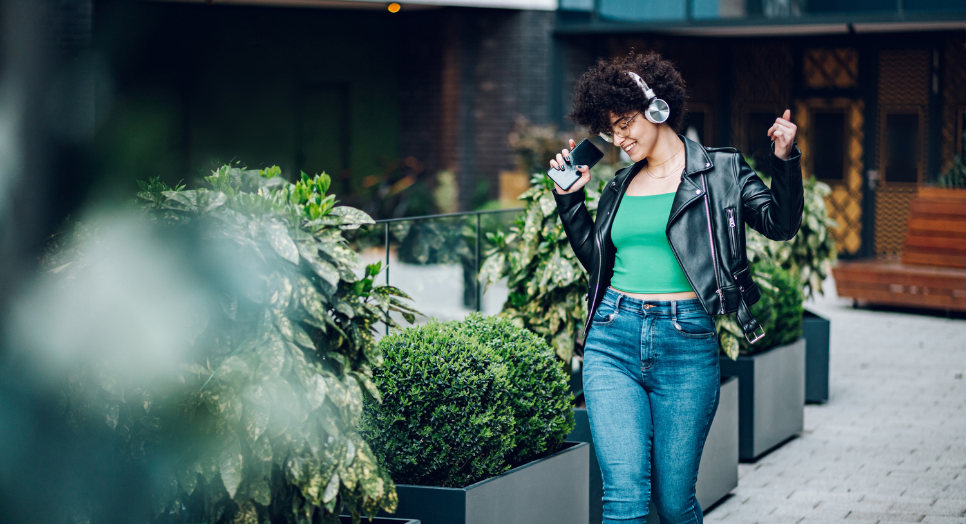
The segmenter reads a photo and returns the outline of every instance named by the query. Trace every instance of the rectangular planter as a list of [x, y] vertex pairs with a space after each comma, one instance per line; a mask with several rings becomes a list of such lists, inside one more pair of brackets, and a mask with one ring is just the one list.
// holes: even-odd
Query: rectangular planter
[[505, 473], [462, 488], [450, 488], [397, 484], [398, 506], [392, 517], [418, 519], [423, 524], [531, 524], [537, 522], [550, 522], [562, 524], [585, 524], [588, 511], [588, 487], [589, 445], [581, 442], [567, 442], [561, 450], [551, 455], [515, 468]]
[[[707, 509], [723, 498], [737, 486], [738, 480], [738, 404], [739, 393], [738, 378], [729, 378], [722, 381], [718, 408], [706, 441], [700, 464], [696, 489], [698, 500], [703, 509]], [[586, 409], [574, 409], [576, 425], [567, 440], [588, 442], [590, 446], [589, 491], [589, 511], [588, 522], [592, 524], [602, 522], [602, 504], [603, 488], [599, 465], [594, 448]], [[652, 508], [648, 522], [661, 522]]]
[[[420, 524], [420, 520], [406, 519], [376, 517], [369, 521], [367, 517], [363, 517], [362, 522], [364, 524]], [[340, 516], [340, 524], [351, 524], [351, 517], [343, 515], [344, 516]]]
[[801, 338], [792, 343], [776, 347], [752, 356], [739, 356], [736, 362], [725, 356], [720, 357], [722, 377], [738, 376], [739, 380], [739, 459], [743, 462], [753, 462], [767, 452], [788, 440], [802, 430], [804, 425], [805, 359], [805, 339]]
[[805, 401], [811, 403], [825, 403], [829, 397], [829, 361], [830, 339], [830, 324], [829, 320], [806, 309], [803, 316], [803, 337], [806, 341], [805, 396]]

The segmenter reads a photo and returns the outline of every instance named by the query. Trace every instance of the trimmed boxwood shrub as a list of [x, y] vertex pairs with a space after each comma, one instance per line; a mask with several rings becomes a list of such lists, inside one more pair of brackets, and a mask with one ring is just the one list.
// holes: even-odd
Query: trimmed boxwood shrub
[[505, 320], [484, 317], [476, 314], [465, 320], [442, 323], [436, 321], [384, 337], [380, 343], [385, 359], [384, 365], [374, 370], [373, 380], [383, 394], [383, 404], [366, 403], [361, 429], [376, 454], [380, 456], [395, 482], [446, 487], [461, 487], [498, 474], [538, 456], [556, 451], [573, 426], [572, 397], [567, 389], [567, 376], [552, 350], [540, 337]]
[[488, 317], [475, 313], [462, 321], [445, 324], [447, 328], [459, 330], [475, 339], [481, 344], [493, 349], [508, 364], [510, 401], [513, 408], [515, 423], [514, 432], [516, 437], [515, 448], [509, 457], [510, 464], [514, 466], [528, 462], [538, 456], [558, 450], [574, 426], [573, 413], [573, 398], [569, 391], [568, 383], [569, 377], [551, 347], [538, 335], [514, 324], [513, 320], [501, 317]]

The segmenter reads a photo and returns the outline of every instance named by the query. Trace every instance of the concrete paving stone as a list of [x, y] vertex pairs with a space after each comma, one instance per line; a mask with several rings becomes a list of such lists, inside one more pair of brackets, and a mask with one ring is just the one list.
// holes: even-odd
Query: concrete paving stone
[[806, 489], [798, 489], [788, 497], [789, 503], [797, 503], [809, 501], [817, 503], [832, 503], [830, 502], [843, 503], [860, 502], [864, 495], [858, 493], [846, 492], [841, 493]]
[[895, 503], [889, 507], [889, 512], [898, 513], [921, 513], [930, 516], [963, 517], [963, 508], [956, 505], [943, 505], [937, 506], [934, 504], [915, 504]]
[[935, 516], [928, 516], [921, 522], [924, 524], [966, 524], [966, 518], [947, 517]]
[[947, 510], [961, 517], [966, 517], [966, 500], [951, 500], [943, 498], [941, 496], [932, 506], [936, 508], [942, 508], [943, 511]]
[[853, 518], [837, 520], [823, 517], [806, 517], [798, 522], [798, 524], [827, 524], [830, 522], [840, 522], [850, 524], [878, 524], [879, 520], [864, 520]]
[[922, 522], [926, 515], [918, 514], [879, 513], [854, 512], [849, 514], [845, 519], [848, 520], [853, 518], [865, 520], [875, 520], [881, 523], [885, 522], [914, 523]]
[[888, 513], [889, 504], [885, 503], [863, 502], [844, 503], [831, 501], [821, 503], [813, 508], [817, 511], [834, 512], [843, 512], [846, 514], [850, 512], [859, 512], [872, 514], [875, 513]]

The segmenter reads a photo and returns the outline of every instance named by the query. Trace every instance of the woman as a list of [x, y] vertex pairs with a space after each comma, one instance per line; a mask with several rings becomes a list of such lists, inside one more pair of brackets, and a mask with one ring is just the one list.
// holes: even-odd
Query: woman
[[[559, 213], [574, 252], [589, 273], [588, 312], [585, 334], [583, 382], [590, 423], [604, 482], [604, 523], [644, 524], [652, 497], [663, 524], [703, 523], [702, 511], [694, 493], [701, 453], [719, 400], [718, 346], [713, 315], [735, 312], [749, 340], [763, 335], [748, 307], [761, 297], [751, 278], [745, 254], [744, 223], [774, 240], [789, 240], [798, 232], [804, 207], [799, 151], [794, 144], [796, 129], [787, 110], [768, 131], [774, 149], [770, 164], [773, 185], [768, 189], [735, 148], [707, 148], [676, 133], [683, 120], [686, 95], [685, 83], [672, 64], [656, 54], [632, 54], [623, 59], [602, 60], [576, 82], [571, 118], [624, 150], [635, 163], [619, 172], [605, 187], [593, 222], [584, 204], [584, 186], [590, 179], [588, 166], [576, 166], [582, 177], [567, 192], [556, 186], [555, 195]], [[550, 164], [560, 170], [569, 162], [569, 149], [562, 150]]]

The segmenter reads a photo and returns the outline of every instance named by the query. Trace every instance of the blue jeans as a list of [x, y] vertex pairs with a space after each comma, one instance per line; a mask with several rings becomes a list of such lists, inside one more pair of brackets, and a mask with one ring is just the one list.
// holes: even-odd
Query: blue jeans
[[586, 340], [584, 352], [583, 384], [591, 429], [603, 479], [603, 523], [644, 524], [646, 520], [651, 496], [663, 524], [703, 523], [703, 514], [694, 494], [700, 458], [717, 407], [720, 383], [717, 340], [713, 318], [705, 312], [697, 299], [678, 301], [642, 301], [608, 289], [594, 317]]

